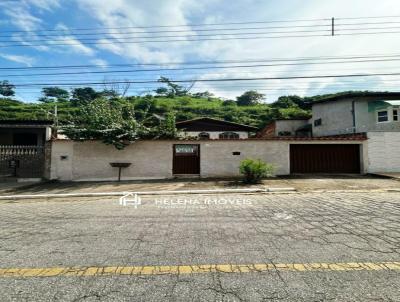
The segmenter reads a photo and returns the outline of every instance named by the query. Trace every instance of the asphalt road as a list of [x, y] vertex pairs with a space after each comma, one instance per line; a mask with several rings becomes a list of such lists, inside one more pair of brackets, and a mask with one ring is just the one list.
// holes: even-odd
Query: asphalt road
[[58, 199], [0, 203], [0, 301], [276, 301], [400, 301], [400, 193], [395, 193], [297, 193], [293, 194], [237, 195], [170, 197], [145, 197], [136, 209], [132, 206], [122, 207], [115, 198], [93, 199]]

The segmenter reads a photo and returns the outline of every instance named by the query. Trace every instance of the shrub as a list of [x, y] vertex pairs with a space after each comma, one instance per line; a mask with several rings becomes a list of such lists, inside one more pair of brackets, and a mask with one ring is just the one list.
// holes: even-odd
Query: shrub
[[250, 184], [258, 183], [263, 178], [268, 177], [273, 175], [275, 170], [273, 165], [262, 161], [259, 159], [255, 160], [253, 159], [246, 159], [240, 162], [240, 173], [243, 174], [243, 181], [246, 183], [252, 183]]

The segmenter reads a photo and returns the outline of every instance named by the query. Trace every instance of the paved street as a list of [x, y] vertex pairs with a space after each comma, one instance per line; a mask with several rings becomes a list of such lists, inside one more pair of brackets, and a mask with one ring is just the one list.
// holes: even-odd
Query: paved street
[[136, 209], [132, 206], [121, 207], [116, 198], [92, 198], [39, 200], [0, 203], [0, 301], [275, 301], [400, 301], [400, 193], [295, 193], [283, 194], [142, 197], [142, 204]]

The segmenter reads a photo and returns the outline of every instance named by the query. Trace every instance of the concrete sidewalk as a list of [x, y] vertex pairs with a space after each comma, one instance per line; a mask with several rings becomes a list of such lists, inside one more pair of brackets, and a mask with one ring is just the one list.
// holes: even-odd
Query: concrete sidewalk
[[301, 192], [320, 191], [332, 191], [336, 190], [343, 191], [358, 191], [400, 189], [400, 182], [392, 179], [369, 176], [356, 176], [345, 175], [341, 176], [314, 176], [280, 177], [264, 180], [261, 184], [253, 185], [245, 185], [238, 180], [215, 179], [213, 180], [199, 179], [181, 180], [158, 180], [115, 182], [50, 182], [26, 184], [27, 183], [0, 183], [0, 195], [19, 195], [42, 194], [62, 194], [118, 192], [159, 191], [196, 190], [223, 190], [240, 189], [293, 188], [297, 191]]

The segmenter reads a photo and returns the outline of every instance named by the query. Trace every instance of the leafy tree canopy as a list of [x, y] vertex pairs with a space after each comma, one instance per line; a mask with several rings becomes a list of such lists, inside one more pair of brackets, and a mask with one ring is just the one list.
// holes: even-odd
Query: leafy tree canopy
[[9, 81], [5, 80], [4, 81], [0, 81], [0, 95], [4, 96], [5, 97], [10, 97], [15, 95], [15, 86], [10, 83]]
[[160, 77], [160, 78], [158, 81], [158, 82], [166, 84], [167, 88], [168, 86], [167, 90], [166, 94], [165, 94], [165, 90], [161, 90], [164, 92], [164, 95], [171, 97], [180, 96], [184, 96], [188, 95], [190, 90], [192, 86], [186, 87], [184, 87], [175, 83], [171, 80], [168, 78], [164, 77]]
[[42, 89], [42, 94], [43, 96], [38, 101], [47, 103], [56, 101], [60, 102], [69, 100], [69, 93], [67, 90], [57, 87], [47, 87]]
[[74, 105], [84, 105], [89, 103], [97, 98], [101, 96], [101, 93], [96, 91], [91, 87], [85, 87], [83, 88], [76, 88], [72, 90], [72, 100], [71, 100]]
[[264, 99], [265, 95], [257, 92], [258, 91], [252, 90], [248, 91], [247, 91], [237, 98], [237, 104], [240, 106], [245, 106], [254, 105], [258, 104]]
[[133, 105], [128, 103], [112, 102], [104, 98], [100, 98], [83, 105], [70, 121], [62, 127], [63, 132], [71, 139], [76, 140], [101, 140], [103, 143], [113, 145], [118, 149], [122, 149], [129, 144], [141, 138], [175, 138], [177, 134], [175, 126], [175, 117], [170, 112], [163, 122], [158, 127], [153, 127], [145, 125], [145, 119], [140, 120], [136, 118]]

